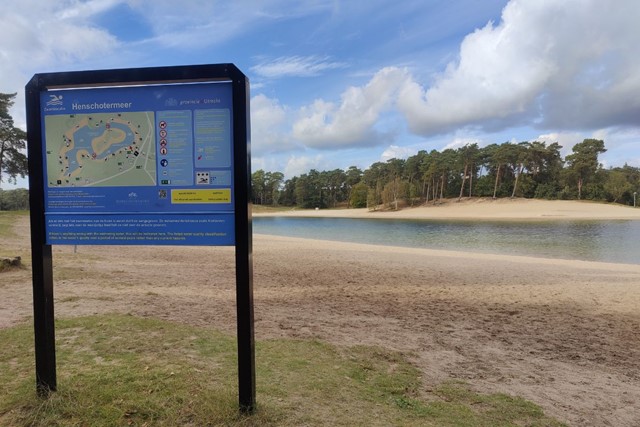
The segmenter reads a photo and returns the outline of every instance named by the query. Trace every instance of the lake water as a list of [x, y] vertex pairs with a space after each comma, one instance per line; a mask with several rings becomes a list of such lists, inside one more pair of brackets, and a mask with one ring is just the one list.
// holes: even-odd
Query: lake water
[[640, 221], [567, 221], [523, 222], [471, 221], [390, 220], [378, 219], [304, 218], [270, 217], [253, 217], [253, 228], [255, 233], [326, 240], [397, 246], [488, 253], [623, 263], [640, 264]]

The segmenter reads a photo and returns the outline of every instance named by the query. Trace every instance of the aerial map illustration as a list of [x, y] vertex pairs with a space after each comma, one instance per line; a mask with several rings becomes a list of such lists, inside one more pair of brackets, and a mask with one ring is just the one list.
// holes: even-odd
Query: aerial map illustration
[[50, 115], [45, 117], [47, 169], [47, 179], [49, 187], [125, 186], [156, 186], [156, 155], [153, 112], [124, 112], [118, 113], [78, 114], [64, 115]]

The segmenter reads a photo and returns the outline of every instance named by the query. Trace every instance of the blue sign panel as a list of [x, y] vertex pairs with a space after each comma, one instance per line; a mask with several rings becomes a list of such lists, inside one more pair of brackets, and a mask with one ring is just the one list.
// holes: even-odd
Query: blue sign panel
[[136, 215], [106, 215], [100, 214], [92, 215], [64, 214], [47, 216], [47, 234], [51, 244], [65, 244], [154, 245], [209, 245], [213, 242], [217, 245], [234, 245], [234, 214], [230, 214], [194, 215], [179, 214], [157, 215], [144, 214]]
[[47, 244], [145, 244], [234, 245], [232, 86], [230, 82], [222, 82], [57, 90], [40, 93], [45, 186], [44, 196]]

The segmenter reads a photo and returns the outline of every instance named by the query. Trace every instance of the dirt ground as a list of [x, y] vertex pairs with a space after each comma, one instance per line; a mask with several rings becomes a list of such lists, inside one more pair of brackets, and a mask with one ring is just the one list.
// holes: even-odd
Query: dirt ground
[[[430, 390], [444, 380], [462, 379], [481, 392], [501, 392], [520, 396], [541, 405], [546, 413], [575, 426], [639, 426], [640, 418], [640, 266], [474, 254], [339, 243], [255, 235], [253, 253], [256, 339], [261, 340], [277, 337], [314, 338], [341, 345], [376, 345], [403, 352], [421, 371], [425, 398], [432, 398]], [[93, 246], [55, 246], [54, 251], [55, 308], [57, 318], [115, 312], [154, 317], [235, 332], [235, 276], [234, 249], [225, 247]], [[16, 225], [16, 237], [1, 239], [0, 255], [21, 255], [29, 269], [0, 272], [0, 329], [30, 320], [32, 308], [28, 220]]]

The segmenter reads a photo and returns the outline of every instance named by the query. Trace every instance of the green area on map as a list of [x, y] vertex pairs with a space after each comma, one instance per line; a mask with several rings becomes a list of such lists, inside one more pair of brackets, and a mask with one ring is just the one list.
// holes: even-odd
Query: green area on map
[[156, 150], [154, 120], [154, 112], [123, 112], [117, 113], [55, 115], [45, 116], [46, 157], [48, 187], [99, 186], [156, 186]]

